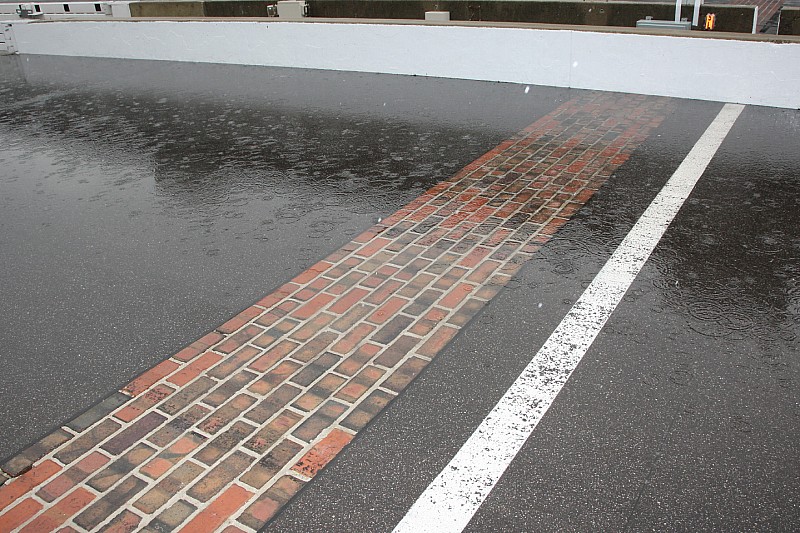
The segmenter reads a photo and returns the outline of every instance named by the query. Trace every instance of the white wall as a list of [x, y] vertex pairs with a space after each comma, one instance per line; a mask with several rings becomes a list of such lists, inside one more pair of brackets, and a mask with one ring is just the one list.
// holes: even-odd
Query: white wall
[[15, 42], [20, 53], [244, 64], [418, 75], [605, 90], [793, 108], [800, 108], [800, 43], [780, 44], [764, 42], [541, 29], [390, 24], [358, 24], [314, 22], [148, 21], [86, 21], [78, 22], [49, 22], [14, 25]]

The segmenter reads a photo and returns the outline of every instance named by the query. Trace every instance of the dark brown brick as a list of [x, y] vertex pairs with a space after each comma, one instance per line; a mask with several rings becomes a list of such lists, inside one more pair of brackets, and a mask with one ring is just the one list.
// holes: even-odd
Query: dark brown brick
[[110, 516], [112, 513], [125, 506], [127, 502], [146, 487], [146, 482], [136, 477], [130, 477], [116, 487], [77, 516], [74, 521], [78, 525], [86, 529], [91, 530]]
[[53, 432], [27, 448], [20, 453], [4, 462], [0, 468], [12, 477], [16, 477], [30, 470], [33, 464], [56, 448], [72, 438], [71, 434], [59, 428]]
[[298, 363], [293, 361], [284, 361], [278, 365], [252, 384], [248, 389], [252, 393], [260, 395], [264, 395], [268, 393], [284, 382], [302, 366]]
[[160, 404], [157, 408], [163, 412], [172, 415], [177, 413], [195, 402], [209, 390], [218, 382], [208, 377], [202, 376], [189, 385], [182, 388], [175, 393]]
[[444, 292], [434, 289], [427, 289], [413, 300], [411, 304], [407, 306], [404, 312], [411, 315], [418, 316], [423, 314], [429, 310], [441, 296]]
[[293, 407], [306, 411], [310, 411], [314, 409], [331, 396], [335, 390], [339, 388], [347, 379], [333, 374], [328, 374], [315, 384], [293, 404]]
[[149, 527], [159, 533], [167, 533], [173, 531], [198, 508], [183, 500], [179, 500], [160, 513], [154, 520], [150, 522]]
[[406, 361], [383, 382], [382, 386], [394, 392], [399, 393], [427, 366], [428, 362], [423, 359], [416, 357], [411, 357]]
[[187, 493], [190, 496], [202, 502], [206, 502], [218, 494], [224, 486], [229, 483], [247, 469], [253, 461], [253, 458], [241, 452], [237, 451], [228, 457], [209, 472], [191, 487]]
[[376, 358], [375, 363], [388, 368], [392, 368], [401, 360], [408, 355], [415, 346], [420, 342], [419, 338], [407, 335], [403, 335], [395, 341], [388, 347]]
[[67, 425], [67, 427], [77, 432], [82, 432], [130, 400], [129, 396], [119, 392], [116, 392], [71, 421]]
[[351, 376], [355, 374], [381, 350], [380, 347], [374, 344], [367, 343], [358, 348], [353, 354], [348, 357], [337, 366], [335, 371], [344, 375]]
[[283, 440], [253, 465], [246, 474], [241, 477], [241, 481], [257, 489], [261, 488], [270, 480], [285, 466], [289, 464], [298, 453], [302, 451], [303, 447], [299, 444], [289, 440]]
[[304, 482], [293, 477], [289, 476], [283, 476], [271, 487], [245, 510], [239, 518], [241, 523], [253, 529], [258, 530], [272, 518], [278, 510], [286, 504], [303, 486]]
[[448, 323], [461, 327], [465, 326], [485, 305], [485, 302], [472, 298], [468, 298], [458, 309], [448, 321]]
[[256, 357], [261, 354], [261, 350], [250, 346], [243, 346], [234, 353], [225, 358], [217, 365], [207, 372], [208, 376], [221, 380], [229, 376], [241, 367], [250, 363]]
[[175, 418], [171, 420], [164, 426], [152, 435], [148, 437], [148, 441], [160, 447], [164, 447], [176, 439], [203, 418], [211, 411], [207, 408], [199, 405], [194, 405]]
[[369, 324], [363, 323], [358, 325], [351, 330], [340, 340], [329, 349], [333, 352], [342, 355], [348, 355], [371, 333], [377, 328]]
[[153, 479], [159, 478], [180, 461], [206, 441], [206, 437], [193, 432], [191, 432], [176, 441], [168, 448], [164, 450], [140, 469], [141, 473]]
[[264, 372], [273, 366], [279, 361], [283, 359], [287, 356], [299, 346], [299, 344], [289, 340], [284, 340], [267, 350], [261, 357], [260, 357], [251, 364], [249, 368], [257, 372]]
[[355, 409], [341, 422], [342, 426], [355, 431], [359, 431], [365, 427], [393, 398], [393, 396], [381, 390], [374, 390], [366, 399], [359, 403]]
[[99, 492], [103, 492], [107, 490], [121, 479], [132, 471], [155, 453], [155, 449], [143, 443], [139, 443], [123, 455], [112, 462], [105, 468], [99, 472], [89, 480], [87, 484]]
[[246, 370], [242, 370], [217, 387], [202, 399], [203, 403], [216, 407], [220, 405], [244, 388], [258, 376], [254, 373], [250, 372]]
[[340, 318], [331, 324], [331, 327], [337, 331], [342, 332], [348, 331], [364, 317], [374, 310], [373, 306], [362, 304], [360, 304], [355, 306], [348, 311]]
[[255, 431], [256, 427], [241, 421], [237, 421], [230, 428], [219, 435], [193, 455], [195, 459], [208, 465], [212, 465], [225, 454], [242, 443]]
[[330, 352], [326, 352], [307, 365], [299, 372], [291, 378], [292, 382], [305, 388], [315, 381], [324, 373], [337, 364], [342, 358]]
[[147, 514], [153, 514], [167, 502], [171, 497], [194, 481], [201, 473], [205, 472], [205, 468], [191, 462], [185, 462], [179, 466], [135, 502], [134, 507]]
[[323, 312], [300, 327], [291, 334], [291, 338], [299, 342], [306, 342], [320, 332], [329, 324], [336, 319], [336, 315]]
[[198, 425], [199, 429], [208, 433], [215, 434], [223, 427], [227, 425], [255, 403], [256, 399], [244, 394], [240, 394], [229, 401], [221, 407], [214, 411], [202, 422]]
[[335, 422], [346, 410], [346, 406], [334, 400], [330, 400], [323, 405], [320, 409], [298, 427], [292, 434], [295, 437], [306, 442], [311, 442], [324, 430]]
[[292, 428], [300, 421], [302, 417], [296, 413], [285, 410], [244, 444], [245, 447], [257, 453], [262, 453], [273, 445], [279, 440]]
[[256, 325], [251, 324], [225, 339], [214, 348], [215, 351], [227, 354], [236, 350], [258, 335], [263, 334], [264, 329]]
[[376, 367], [368, 366], [362, 370], [353, 378], [337, 393], [335, 397], [350, 403], [354, 403], [371, 387], [383, 376], [384, 371]]
[[165, 422], [166, 417], [156, 412], [150, 412], [142, 417], [136, 422], [102, 445], [101, 448], [113, 455], [118, 455], [140, 441], [155, 429]]
[[138, 515], [126, 510], [119, 513], [107, 524], [103, 528], [103, 533], [131, 533], [137, 530], [141, 519]]
[[119, 429], [121, 425], [113, 420], [107, 419], [73, 440], [55, 454], [56, 459], [65, 464], [70, 463], [87, 452]]
[[288, 404], [301, 392], [300, 389], [289, 384], [284, 384], [277, 389], [264, 399], [255, 407], [248, 412], [244, 417], [257, 423], [263, 423]]
[[377, 289], [371, 292], [364, 300], [364, 302], [372, 305], [379, 306], [392, 296], [396, 294], [403, 285], [403, 282], [398, 280], [391, 279], [387, 281]]
[[414, 319], [410, 317], [402, 315], [394, 317], [371, 337], [372, 341], [384, 344], [389, 344], [413, 323]]
[[300, 347], [297, 351], [292, 354], [292, 358], [304, 362], [309, 362], [320, 354], [338, 338], [337, 334], [333, 332], [323, 332], [318, 335]]

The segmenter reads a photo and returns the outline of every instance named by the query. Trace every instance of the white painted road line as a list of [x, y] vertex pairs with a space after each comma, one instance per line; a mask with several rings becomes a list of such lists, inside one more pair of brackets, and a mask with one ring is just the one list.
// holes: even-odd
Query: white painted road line
[[535, 428], [619, 303], [682, 206], [743, 109], [741, 105], [726, 104], [713, 121], [592, 282], [517, 379], [450, 462], [421, 495], [395, 529], [395, 533], [435, 532], [440, 533], [459, 532], [464, 529]]

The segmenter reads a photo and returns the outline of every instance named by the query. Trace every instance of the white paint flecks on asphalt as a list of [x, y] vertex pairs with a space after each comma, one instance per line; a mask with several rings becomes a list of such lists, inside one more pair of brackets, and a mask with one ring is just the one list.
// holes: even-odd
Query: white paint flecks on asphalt
[[438, 533], [459, 532], [464, 529], [528, 438], [576, 367], [634, 280], [696, 184], [742, 111], [744, 106], [727, 104], [719, 113], [589, 286], [517, 379], [450, 462], [421, 495], [395, 529], [395, 533], [434, 531]]

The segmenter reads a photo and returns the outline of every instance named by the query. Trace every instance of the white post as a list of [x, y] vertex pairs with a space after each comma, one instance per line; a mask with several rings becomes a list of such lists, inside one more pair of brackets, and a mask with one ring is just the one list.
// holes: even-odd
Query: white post
[[675, 22], [680, 22], [681, 20], [681, 10], [682, 0], [676, 0], [675, 15]]
[[699, 21], [700, 7], [703, 3], [703, 0], [694, 0], [694, 6], [692, 22], [692, 26], [695, 27], [699, 26]]

